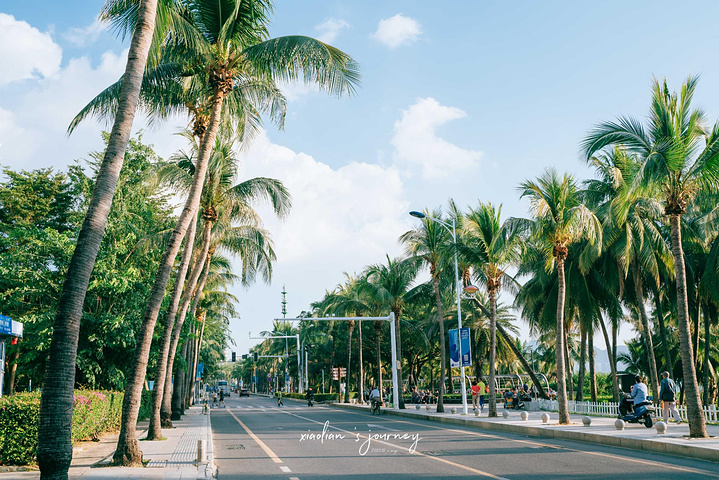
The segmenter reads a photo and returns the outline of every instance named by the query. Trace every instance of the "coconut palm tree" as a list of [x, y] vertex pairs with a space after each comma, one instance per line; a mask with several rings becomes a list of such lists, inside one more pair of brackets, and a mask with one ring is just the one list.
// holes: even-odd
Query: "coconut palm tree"
[[409, 291], [417, 275], [420, 264], [416, 258], [403, 258], [392, 259], [387, 255], [387, 263], [368, 266], [364, 273], [367, 278], [366, 287], [369, 297], [385, 312], [393, 312], [395, 317], [398, 364], [398, 379], [400, 386], [400, 396], [398, 403], [400, 409], [405, 408], [403, 395], [401, 393], [404, 382], [402, 371], [402, 357], [401, 330], [403, 310], [407, 301]]
[[267, 40], [267, 25], [271, 2], [258, 0], [245, 2], [239, 1], [212, 2], [205, 0], [186, 0], [176, 2], [185, 20], [182, 30], [170, 30], [164, 37], [163, 54], [172, 61], [182, 62], [181, 75], [207, 86], [208, 118], [198, 152], [193, 184], [156, 276], [151, 295], [144, 314], [134, 358], [135, 369], [129, 373], [123, 405], [123, 419], [116, 452], [113, 459], [114, 464], [137, 465], [141, 460], [141, 452], [135, 436], [135, 427], [141, 391], [146, 371], [152, 335], [172, 267], [185, 233], [198, 207], [209, 160], [222, 119], [223, 103], [234, 89], [237, 82], [244, 78], [270, 78], [276, 81], [291, 81], [303, 76], [306, 82], [311, 82], [333, 94], [351, 93], [358, 80], [357, 66], [349, 56], [336, 49], [309, 37], [292, 36]]
[[511, 292], [516, 293], [517, 285], [514, 279], [507, 273], [507, 269], [518, 263], [521, 257], [521, 238], [513, 223], [501, 222], [501, 206], [496, 208], [490, 203], [481, 203], [475, 208], [470, 208], [464, 219], [460, 242], [458, 248], [460, 256], [472, 266], [473, 276], [478, 282], [486, 287], [489, 300], [490, 334], [489, 365], [489, 417], [497, 417], [495, 376], [496, 370], [496, 316], [498, 291], [503, 287]]
[[403, 234], [400, 238], [400, 242], [404, 244], [409, 256], [414, 257], [429, 269], [433, 287], [437, 309], [437, 318], [439, 325], [440, 347], [441, 354], [440, 365], [440, 386], [436, 412], [444, 412], [445, 371], [447, 371], [446, 358], [446, 344], [445, 339], [444, 316], [440, 291], [440, 279], [451, 255], [450, 251], [453, 247], [450, 235], [444, 226], [429, 217], [441, 220], [442, 212], [438, 210], [431, 213], [425, 212], [425, 216], [422, 220], [421, 225]]
[[43, 479], [66, 479], [72, 456], [72, 443], [70, 426], [72, 417], [76, 359], [82, 309], [90, 278], [100, 246], [129, 140], [156, 19], [157, 0], [146, 0], [139, 7], [133, 29], [126, 67], [118, 103], [117, 113], [102, 163], [98, 173], [86, 216], [79, 234], [76, 248], [66, 274], [53, 328], [53, 335], [44, 379], [38, 423], [38, 442], [37, 459]]
[[[260, 177], [248, 180], [233, 186], [239, 162], [234, 153], [234, 142], [218, 137], [209, 165], [208, 172], [201, 199], [203, 226], [202, 245], [199, 258], [203, 259], [208, 257], [214, 239], [215, 244], [227, 242], [232, 234], [233, 241], [248, 236], [238, 237], [236, 228], [231, 226], [238, 223], [252, 228], [252, 232], [261, 234], [257, 239], [264, 244], [264, 235], [254, 227], [260, 224], [259, 218], [249, 203], [266, 200], [271, 204], [275, 214], [281, 218], [286, 215], [290, 207], [289, 194], [279, 181]], [[174, 319], [168, 319], [165, 326], [157, 368], [156, 382], [160, 385], [154, 388], [148, 439], [158, 439], [162, 438], [161, 425], [161, 408], [165, 389], [170, 383], [169, 379], [172, 369], [168, 359], [176, 353], [170, 350]], [[247, 250], [240, 250], [236, 252], [243, 258], [243, 269], [242, 274], [243, 284], [248, 285], [248, 276], [252, 277], [256, 266]], [[179, 176], [172, 182], [177, 186], [184, 178], [184, 188], [180, 190], [186, 190], [192, 182], [191, 175]], [[192, 292], [198, 277], [194, 271], [187, 288]], [[213, 227], [217, 222], [221, 220], [222, 239], [217, 231], [213, 231]], [[191, 166], [189, 159], [180, 157], [180, 163]], [[183, 303], [183, 312], [180, 319], [184, 319], [188, 301]], [[171, 398], [168, 388], [165, 403]], [[271, 263], [267, 263], [266, 270], [271, 272]], [[178, 321], [178, 331], [182, 326], [182, 321]]]
[[706, 120], [703, 112], [692, 108], [691, 104], [698, 81], [697, 76], [689, 78], [683, 83], [680, 94], [670, 91], [665, 80], [654, 79], [650, 115], [647, 129], [636, 119], [622, 117], [617, 122], [603, 122], [589, 132], [582, 145], [584, 157], [589, 158], [606, 146], [621, 145], [641, 159], [642, 165], [637, 175], [636, 184], [657, 184], [662, 189], [665, 215], [669, 216], [671, 232], [671, 244], [676, 273], [678, 326], [684, 383], [684, 391], [691, 437], [707, 437], [704, 415], [702, 411], [692, 345], [687, 294], [687, 281], [682, 240], [682, 230], [681, 219], [694, 195], [699, 191], [706, 188], [716, 189], [719, 178], [719, 122], [711, 128], [705, 126]]
[[556, 351], [557, 385], [557, 395], [560, 425], [570, 423], [567, 407], [566, 373], [565, 368], [565, 310], [566, 288], [564, 267], [568, 254], [568, 246], [585, 238], [593, 248], [586, 248], [580, 257], [580, 266], [586, 270], [601, 249], [602, 235], [601, 226], [596, 216], [581, 201], [581, 196], [575, 180], [567, 174], [560, 177], [555, 170], [549, 169], [536, 180], [529, 180], [521, 183], [520, 187], [521, 197], [528, 197], [531, 202], [532, 222], [520, 221], [517, 225], [531, 228], [531, 235], [543, 245], [542, 252], [545, 258], [545, 268], [550, 271], [556, 266], [558, 283], [557, 294], [556, 325], [557, 346]]

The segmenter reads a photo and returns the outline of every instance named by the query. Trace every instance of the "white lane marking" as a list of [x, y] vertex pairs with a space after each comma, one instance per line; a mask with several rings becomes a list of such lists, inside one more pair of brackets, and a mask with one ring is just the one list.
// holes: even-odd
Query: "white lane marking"
[[[606, 453], [580, 450], [567, 447], [561, 447], [564, 451], [622, 460], [629, 462], [661, 468], [666, 468], [679, 471], [707, 476], [714, 478], [719, 478], [719, 474], [706, 470], [697, 469], [690, 467], [678, 466], [650, 460], [639, 459]], [[422, 424], [407, 420], [386, 419], [390, 422], [404, 423], [439, 430], [454, 432], [479, 437], [489, 438], [544, 447], [553, 447], [553, 445], [536, 441], [512, 439], [496, 435], [448, 428]], [[345, 412], [357, 415], [365, 416], [367, 415], [349, 411]], [[653, 452], [644, 452], [648, 454]]]
[[285, 466], [281, 466], [279, 467], [283, 472], [287, 473], [291, 473], [291, 471], [289, 467]]
[[289, 480], [300, 480], [299, 477], [289, 477]]
[[235, 415], [231, 410], [227, 410], [230, 414], [243, 428], [247, 433], [265, 452], [273, 461], [275, 463], [283, 463], [276, 454], [263, 442], [259, 438], [238, 418]]
[[400, 431], [400, 430], [389, 428], [381, 425], [373, 424], [367, 424], [368, 428], [372, 429], [373, 428], [378, 429], [376, 428], [390, 431], [396, 431], [394, 432]]
[[[372, 441], [396, 448], [406, 451], [411, 455], [415, 455], [441, 462], [476, 474], [497, 480], [510, 480], [504, 477], [501, 477], [464, 465], [447, 460], [440, 457], [426, 455], [416, 450], [412, 450], [408, 447], [393, 444], [389, 442], [373, 438]], [[329, 427], [347, 434], [368, 440], [369, 437], [358, 433], [345, 430], [335, 426], [329, 425]], [[326, 424], [294, 413], [284, 412], [288, 414], [316, 424], [324, 425]]]

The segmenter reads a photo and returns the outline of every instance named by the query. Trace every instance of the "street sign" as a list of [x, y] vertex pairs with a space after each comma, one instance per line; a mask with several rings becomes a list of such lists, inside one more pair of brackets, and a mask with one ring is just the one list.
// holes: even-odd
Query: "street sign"
[[255, 375], [253, 375], [252, 378], [252, 382], [253, 384], [257, 384], [258, 382], [258, 377]]
[[204, 371], [204, 363], [198, 363], [197, 367], [196, 378], [197, 381], [201, 380], [201, 377]]
[[285, 376], [285, 383], [289, 383], [290, 377], [288, 373], [286, 373]]
[[[460, 367], [459, 356], [459, 344], [458, 335], [459, 333], [457, 329], [450, 329], [449, 332], [450, 360], [450, 368], [456, 368]], [[463, 327], [461, 333], [462, 362], [461, 366], [466, 367], [471, 366], [471, 356], [470, 333], [468, 327]]]
[[343, 377], [346, 377], [346, 367], [332, 367], [332, 376], [333, 380], [338, 380]]
[[23, 337], [23, 323], [14, 321], [9, 317], [0, 315], [0, 335], [7, 335], [15, 337]]

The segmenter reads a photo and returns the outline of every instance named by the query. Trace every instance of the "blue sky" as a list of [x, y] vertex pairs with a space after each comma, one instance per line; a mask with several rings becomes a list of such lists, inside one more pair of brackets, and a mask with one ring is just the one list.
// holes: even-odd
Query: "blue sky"
[[[276, 239], [279, 259], [273, 285], [238, 291], [242, 319], [232, 323], [240, 354], [249, 348], [246, 331], [268, 329], [270, 320], [279, 313], [282, 284], [287, 284], [290, 313], [297, 313], [343, 279], [343, 275], [402, 252], [395, 239], [414, 224], [407, 210], [441, 206], [452, 196], [464, 208], [480, 199], [503, 205], [506, 216], [526, 216], [526, 205], [518, 200], [516, 185], [552, 166], [585, 178], [590, 173], [579, 159], [578, 142], [593, 124], [622, 114], [643, 117], [648, 108], [651, 76], [666, 76], [674, 90], [689, 74], [702, 74], [696, 101], [712, 120], [719, 117], [719, 68], [715, 62], [717, 2], [624, 1], [584, 2], [288, 1], [276, 1], [270, 35], [304, 34], [321, 38], [349, 53], [362, 65], [363, 84], [353, 98], [334, 99], [305, 86], [288, 86], [289, 110], [284, 132], [270, 125], [245, 155], [243, 176], [273, 176], [287, 183], [296, 205], [288, 221], [266, 220]], [[86, 122], [69, 140], [62, 134], [71, 117], [96, 93], [118, 77], [124, 67], [126, 44], [94, 23], [102, 4], [96, 1], [6, 1], [0, 8], [0, 164], [17, 168], [53, 166], [59, 169], [99, 147], [101, 125]], [[173, 133], [187, 122], [178, 118], [158, 130], [147, 131], [144, 138], [164, 157], [184, 146]], [[632, 335], [631, 329], [624, 327], [623, 338]]]

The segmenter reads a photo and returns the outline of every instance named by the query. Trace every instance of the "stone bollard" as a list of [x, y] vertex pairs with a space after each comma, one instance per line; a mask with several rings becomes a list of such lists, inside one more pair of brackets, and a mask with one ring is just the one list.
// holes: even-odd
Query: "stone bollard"
[[541, 416], [542, 423], [546, 424], [549, 422], [550, 416], [548, 413], [543, 413]]
[[456, 414], [457, 413], [457, 409], [454, 407], [453, 406], [450, 410], [450, 411], [452, 414]]
[[660, 421], [656, 423], [655, 427], [658, 434], [665, 434], [667, 430], [667, 425], [665, 422], [661, 421]]
[[431, 409], [430, 405], [428, 405], [425, 407], [427, 412], [430, 412], [430, 407]]
[[480, 413], [481, 412], [477, 409], [474, 409], [474, 413], [475, 417], [479, 417]]
[[200, 463], [205, 462], [206, 460], [206, 440], [202, 439], [197, 441], [197, 457], [196, 461]]
[[505, 409], [502, 413], [503, 418], [505, 419], [509, 418], [509, 412], [506, 410]]
[[520, 416], [523, 421], [527, 421], [529, 416], [528, 412], [524, 411], [522, 411], [520, 415]]
[[589, 416], [586, 416], [582, 417], [582, 422], [585, 427], [589, 427], [591, 424], [591, 419]]
[[618, 430], [623, 430], [625, 426], [625, 422], [623, 420], [619, 419], [618, 418], [615, 422], [615, 428]]
[[420, 410], [421, 406], [418, 404], [415, 406], [416, 410]]

